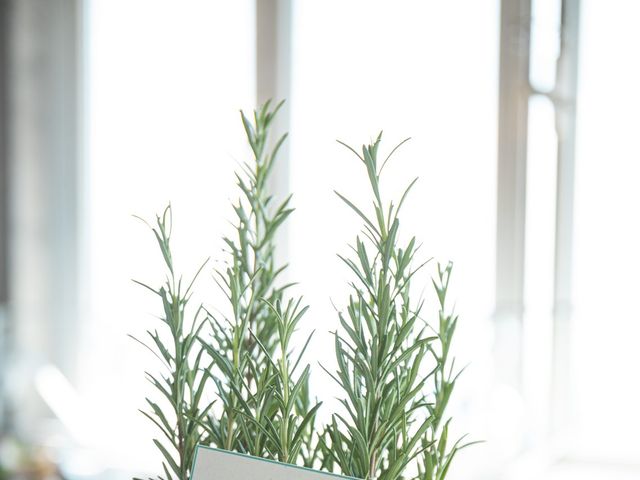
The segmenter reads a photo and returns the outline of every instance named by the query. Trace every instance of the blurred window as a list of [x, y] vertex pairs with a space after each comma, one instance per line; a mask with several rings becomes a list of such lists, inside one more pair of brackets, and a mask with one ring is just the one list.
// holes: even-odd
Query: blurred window
[[[402, 232], [417, 235], [424, 258], [455, 262], [452, 295], [461, 318], [456, 346], [460, 366], [472, 362], [457, 386], [453, 407], [454, 427], [489, 442], [462, 454], [451, 478], [527, 478], [559, 453], [604, 462], [632, 462], [640, 456], [634, 433], [640, 429], [640, 385], [627, 372], [640, 361], [634, 342], [640, 332], [634, 296], [640, 262], [637, 207], [640, 203], [637, 130], [640, 105], [638, 60], [640, 4], [632, 0], [582, 0], [575, 173], [568, 181], [575, 187], [573, 219], [573, 269], [564, 280], [572, 284], [573, 315], [568, 336], [555, 337], [554, 312], [557, 306], [559, 211], [569, 204], [559, 182], [558, 98], [554, 96], [562, 47], [562, 1], [532, 0], [531, 21], [530, 53], [528, 61], [528, 114], [524, 247], [522, 332], [518, 323], [506, 336], [496, 334], [495, 309], [498, 100], [499, 51], [512, 45], [500, 45], [500, 0], [399, 1], [328, 0], [321, 2], [291, 1], [290, 141], [289, 182], [296, 210], [289, 221], [289, 275], [312, 308], [303, 329], [318, 331], [308, 358], [332, 366], [329, 332], [337, 326], [334, 304], [342, 306], [348, 273], [338, 258], [359, 231], [359, 222], [332, 192], [335, 188], [363, 206], [369, 201], [366, 179], [356, 158], [333, 140], [339, 139], [358, 149], [383, 130], [383, 154], [410, 135], [413, 139], [396, 153], [383, 178], [387, 199], [396, 198], [414, 177], [421, 177], [404, 208]], [[148, 439], [154, 430], [137, 412], [148, 390], [142, 379], [153, 358], [126, 335], [143, 333], [159, 310], [153, 299], [130, 282], [131, 277], [156, 285], [164, 276], [153, 236], [132, 214], [151, 219], [171, 200], [174, 208], [175, 255], [181, 270], [189, 276], [209, 254], [217, 257], [230, 214], [229, 200], [236, 197], [232, 171], [247, 154], [237, 110], [254, 108], [256, 87], [255, 2], [211, 2], [203, 0], [88, 0], [86, 18], [87, 64], [85, 189], [83, 195], [88, 320], [78, 358], [81, 366], [80, 393], [85, 403], [128, 426], [128, 436], [97, 418], [102, 450], [134, 465], [155, 455]], [[553, 404], [555, 372], [565, 369], [570, 373], [558, 392], [575, 406], [566, 418], [571, 438], [561, 451], [551, 444], [554, 412], [562, 411]], [[495, 363], [496, 351], [506, 346], [520, 374], [520, 388], [502, 383], [500, 372], [513, 366]], [[313, 384], [329, 405], [337, 387], [317, 369]], [[529, 459], [522, 453], [535, 454], [535, 468], [519, 470], [513, 459]], [[216, 301], [217, 289], [205, 280], [207, 299]], [[414, 283], [431, 289], [426, 274]], [[561, 469], [555, 478], [571, 478], [570, 469]]]

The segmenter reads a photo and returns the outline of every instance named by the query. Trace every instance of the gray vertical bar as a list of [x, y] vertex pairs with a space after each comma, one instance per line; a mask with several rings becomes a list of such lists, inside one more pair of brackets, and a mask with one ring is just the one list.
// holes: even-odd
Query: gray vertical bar
[[257, 102], [261, 104], [270, 98], [276, 101], [284, 99], [288, 96], [290, 91], [291, 41], [291, 20], [292, 9], [291, 0], [256, 0], [256, 48]]
[[0, 308], [8, 302], [8, 217], [8, 158], [7, 135], [7, 126], [9, 122], [7, 81], [8, 71], [8, 51], [9, 37], [8, 33], [9, 21], [9, 2], [5, 0], [0, 0]]
[[21, 388], [11, 388], [14, 400], [20, 407], [15, 416], [20, 433], [28, 438], [37, 433], [42, 415], [46, 412], [33, 388], [33, 376], [43, 364], [52, 363], [73, 381], [77, 364], [78, 326], [78, 159], [77, 136], [78, 127], [79, 57], [78, 33], [80, 0], [21, 0], [12, 2], [10, 66], [9, 86], [11, 114], [9, 152], [10, 236], [11, 254], [9, 272], [11, 294], [9, 315], [13, 326], [14, 352], [10, 367], [19, 369], [19, 377], [25, 380]]
[[9, 24], [10, 6], [8, 0], [0, 0], [0, 432], [10, 428], [6, 404], [6, 384], [5, 379], [8, 356], [10, 330], [6, 313], [9, 299], [8, 272], [8, 260], [9, 256], [8, 237], [9, 194], [8, 167], [7, 125], [9, 124], [7, 79], [8, 75]]
[[[261, 104], [270, 99], [276, 103], [282, 100], [286, 100], [274, 124], [274, 136], [273, 140], [289, 130], [290, 126], [290, 111], [289, 104], [291, 73], [291, 60], [292, 0], [256, 0], [256, 89], [257, 103]], [[272, 173], [270, 188], [275, 194], [277, 199], [282, 199], [290, 192], [289, 177], [290, 168], [289, 161], [290, 146], [287, 140], [280, 150], [277, 162]], [[279, 230], [276, 242], [278, 246], [276, 255], [278, 263], [286, 263], [289, 249], [289, 233], [286, 222]]]
[[574, 190], [575, 162], [576, 104], [578, 68], [580, 13], [580, 0], [562, 0], [561, 49], [557, 64], [556, 85], [552, 97], [555, 107], [558, 150], [555, 257], [553, 358], [552, 391], [552, 429], [557, 431], [566, 427], [571, 417], [571, 398], [570, 357], [571, 337], [570, 332], [572, 287]]
[[497, 361], [500, 365], [501, 380], [517, 388], [521, 387], [521, 353], [523, 301], [525, 217], [527, 132], [529, 90], [529, 71], [531, 0], [502, 0], [501, 5], [500, 65], [499, 89], [498, 165], [496, 281], [496, 333]]

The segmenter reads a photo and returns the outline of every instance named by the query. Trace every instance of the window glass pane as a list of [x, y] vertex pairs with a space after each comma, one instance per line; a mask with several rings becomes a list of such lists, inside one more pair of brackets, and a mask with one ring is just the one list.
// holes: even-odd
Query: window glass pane
[[614, 0], [607, 2], [585, 0], [583, 4], [578, 101], [578, 129], [576, 166], [573, 347], [574, 351], [573, 375], [580, 453], [594, 457], [640, 459], [640, 443], [636, 440], [640, 427], [640, 378], [633, 367], [640, 365], [640, 332], [637, 273], [640, 269], [640, 228], [638, 215], [640, 170], [638, 132], [640, 105], [640, 64], [637, 60], [640, 35], [636, 22], [640, 15], [640, 3], [630, 0]]
[[[190, 0], [92, 0], [88, 6], [87, 185], [87, 232], [90, 297], [89, 316], [80, 360], [83, 370], [82, 392], [94, 411], [109, 411], [107, 418], [118, 418], [118, 430], [126, 426], [127, 434], [102, 425], [113, 436], [98, 437], [104, 451], [119, 458], [129, 455], [130, 464], [142, 469], [145, 451], [153, 451], [151, 425], [137, 411], [149, 390], [142, 371], [154, 364], [152, 355], [126, 336], [130, 333], [140, 334], [154, 322], [152, 315], [160, 313], [154, 298], [132, 284], [132, 277], [156, 285], [164, 276], [162, 261], [153, 237], [145, 225], [131, 217], [133, 213], [151, 219], [171, 200], [174, 208], [174, 256], [185, 277], [191, 276], [206, 257], [221, 249], [220, 235], [231, 215], [229, 199], [235, 196], [233, 170], [246, 153], [238, 108], [254, 108], [255, 17], [253, 1], [217, 2]], [[218, 292], [212, 281], [209, 292]]]

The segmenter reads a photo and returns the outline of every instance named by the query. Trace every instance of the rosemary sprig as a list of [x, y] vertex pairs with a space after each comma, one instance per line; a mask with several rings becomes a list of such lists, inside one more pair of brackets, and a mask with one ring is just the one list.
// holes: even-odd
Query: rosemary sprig
[[347, 396], [341, 400], [345, 413], [334, 414], [324, 441], [324, 451], [344, 474], [367, 479], [394, 480], [400, 478], [405, 468], [421, 452], [421, 441], [434, 419], [430, 416], [418, 423], [416, 413], [427, 405], [422, 392], [429, 375], [422, 377], [422, 367], [434, 337], [428, 337], [418, 325], [423, 301], [413, 301], [410, 292], [411, 279], [423, 265], [412, 267], [417, 245], [414, 237], [403, 246], [398, 237], [400, 222], [398, 215], [408, 192], [416, 181], [411, 183], [396, 206], [383, 203], [380, 187], [380, 172], [397, 147], [391, 153], [382, 164], [377, 164], [381, 134], [374, 143], [362, 148], [362, 154], [347, 146], [365, 166], [373, 198], [374, 216], [370, 218], [344, 195], [335, 192], [364, 222], [363, 239], [356, 237], [352, 257], [340, 257], [354, 275], [346, 314], [339, 312], [341, 331], [335, 332], [335, 348], [338, 370], [332, 375]]
[[[253, 417], [251, 409], [245, 413], [245, 417], [256, 424], [266, 435], [271, 452], [277, 460], [287, 463], [296, 463], [302, 454], [309, 436], [313, 433], [306, 428], [313, 423], [317, 411], [321, 404], [317, 403], [312, 407], [308, 404], [307, 393], [311, 367], [307, 364], [300, 375], [295, 378], [301, 360], [313, 334], [308, 337], [296, 359], [292, 363], [290, 350], [291, 338], [298, 324], [307, 310], [307, 306], [301, 307], [301, 297], [295, 301], [289, 300], [283, 310], [280, 302], [269, 306], [276, 317], [278, 325], [278, 350], [276, 359], [265, 353], [270, 359], [271, 370], [275, 372], [272, 378], [272, 383], [265, 388], [271, 394], [264, 397], [269, 401], [264, 402], [261, 409], [274, 411], [273, 419], [265, 415], [263, 425]], [[302, 457], [303, 464], [306, 457]]]
[[203, 342], [203, 346], [213, 359], [218, 371], [210, 376], [215, 383], [223, 409], [220, 416], [209, 415], [206, 425], [210, 442], [218, 447], [290, 462], [308, 463], [313, 431], [311, 427], [319, 404], [312, 407], [308, 397], [309, 367], [298, 378], [294, 377], [302, 352], [295, 363], [290, 362], [290, 342], [294, 329], [308, 308], [300, 308], [301, 300], [288, 302], [282, 311], [283, 294], [289, 285], [280, 285], [278, 277], [286, 266], [276, 266], [274, 238], [279, 228], [293, 210], [290, 206], [290, 196], [277, 206], [272, 207], [273, 198], [268, 189], [268, 181], [279, 149], [287, 135], [279, 138], [272, 149], [268, 149], [270, 128], [282, 102], [272, 109], [269, 101], [254, 113], [253, 122], [241, 112], [241, 118], [254, 159], [242, 165], [242, 172], [235, 175], [242, 197], [234, 207], [236, 218], [234, 238], [225, 238], [229, 256], [228, 268], [217, 271], [217, 282], [229, 300], [231, 315], [222, 316], [210, 314], [213, 336], [211, 342]]
[[452, 312], [448, 312], [446, 308], [447, 294], [453, 266], [450, 261], [444, 268], [438, 263], [437, 277], [432, 280], [433, 285], [437, 295], [439, 307], [437, 340], [430, 350], [437, 363], [433, 384], [434, 390], [433, 401], [427, 404], [429, 415], [434, 419], [425, 433], [422, 441], [424, 450], [421, 455], [421, 460], [418, 465], [419, 473], [418, 480], [444, 480], [455, 456], [460, 450], [481, 442], [475, 441], [463, 443], [466, 435], [459, 438], [448, 448], [450, 418], [445, 419], [445, 412], [456, 382], [464, 369], [455, 371], [455, 359], [450, 358], [450, 350], [458, 320], [458, 316]]
[[212, 404], [201, 406], [207, 377], [202, 373], [204, 358], [198, 339], [206, 320], [200, 306], [188, 320], [186, 312], [195, 280], [207, 262], [202, 265], [187, 287], [183, 289], [182, 278], [175, 274], [170, 243], [172, 224], [172, 213], [169, 205], [160, 216], [156, 216], [156, 227], [149, 225], [158, 243], [167, 271], [166, 282], [157, 290], [141, 282], [134, 281], [159, 297], [162, 303], [163, 316], [159, 317], [161, 330], [148, 330], [147, 334], [151, 341], [147, 343], [134, 337], [160, 360], [164, 368], [164, 373], [146, 373], [147, 379], [153, 386], [160, 400], [146, 398], [149, 410], [141, 412], [160, 430], [161, 438], [152, 440], [163, 457], [164, 480], [188, 480], [193, 454], [203, 435], [199, 425], [210, 411]]

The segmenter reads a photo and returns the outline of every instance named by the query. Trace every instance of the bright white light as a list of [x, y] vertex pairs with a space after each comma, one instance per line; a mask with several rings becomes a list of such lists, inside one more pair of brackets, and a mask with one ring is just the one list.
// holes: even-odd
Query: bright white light
[[[543, 448], [548, 439], [550, 424], [550, 409], [553, 325], [552, 320], [554, 299], [556, 190], [557, 178], [557, 138], [555, 128], [555, 113], [551, 100], [542, 96], [533, 96], [529, 102], [526, 203], [523, 338], [523, 363], [522, 380], [523, 390], [527, 403], [527, 415], [529, 419], [528, 445]], [[554, 63], [554, 58], [547, 56], [547, 62]]]
[[92, 430], [90, 418], [86, 408], [82, 403], [76, 390], [58, 368], [52, 365], [45, 365], [38, 370], [35, 377], [35, 385], [38, 392], [47, 405], [53, 412], [77, 443], [81, 445], [87, 445], [92, 434], [98, 433]]
[[[156, 300], [131, 283], [132, 277], [156, 285], [163, 279], [162, 262], [153, 236], [142, 223], [132, 218], [132, 213], [151, 219], [171, 201], [174, 208], [174, 249], [179, 268], [189, 277], [207, 256], [219, 253], [221, 232], [226, 231], [226, 219], [230, 217], [229, 198], [235, 198], [233, 172], [237, 159], [245, 158], [246, 151], [238, 108], [254, 108], [255, 16], [253, 1], [215, 2], [204, 0], [93, 0], [88, 2], [87, 178], [90, 308], [80, 354], [82, 373], [81, 392], [94, 414], [108, 417], [122, 427], [115, 438], [101, 438], [105, 452], [138, 468], [158, 466], [145, 460], [155, 454], [151, 440], [157, 433], [138, 412], [150, 390], [144, 380], [143, 367], [156, 368], [151, 355], [127, 337], [128, 333], [139, 335], [154, 322], [152, 315], [160, 313]], [[215, 298], [217, 290], [208, 275], [203, 275], [203, 288]]]
[[573, 365], [579, 428], [577, 438], [579, 454], [587, 457], [628, 462], [640, 459], [640, 443], [636, 440], [640, 427], [640, 378], [636, 368], [640, 363], [640, 351], [637, 346], [640, 335], [640, 308], [637, 301], [640, 264], [640, 228], [638, 210], [640, 203], [640, 145], [638, 138], [640, 103], [640, 64], [637, 60], [640, 37], [637, 22], [640, 17], [640, 3], [632, 0], [614, 0], [606, 2], [586, 0], [582, 3], [580, 66], [579, 76], [575, 208], [574, 292], [573, 341], [574, 352]]

